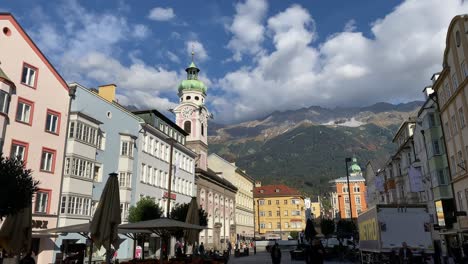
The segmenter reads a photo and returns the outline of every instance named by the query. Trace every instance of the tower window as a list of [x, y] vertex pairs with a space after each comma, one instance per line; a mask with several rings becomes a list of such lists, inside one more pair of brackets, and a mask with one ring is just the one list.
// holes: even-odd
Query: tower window
[[183, 101], [183, 97], [181, 97], [180, 99], [181, 103]]
[[204, 136], [204, 124], [201, 124], [201, 135]]
[[189, 121], [185, 121], [184, 124], [184, 130], [188, 133], [190, 134], [191, 132], [191, 122]]
[[190, 100], [191, 98], [191, 96], [186, 96], [186, 100]]
[[195, 100], [197, 100], [198, 102], [199, 98], [198, 96], [197, 96], [195, 96]]

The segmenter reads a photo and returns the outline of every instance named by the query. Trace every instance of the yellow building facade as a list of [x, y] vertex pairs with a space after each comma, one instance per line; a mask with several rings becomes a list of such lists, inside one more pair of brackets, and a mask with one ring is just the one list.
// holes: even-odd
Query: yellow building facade
[[288, 239], [290, 232], [295, 231], [299, 232], [305, 230], [305, 211], [304, 196], [302, 195], [296, 190], [285, 185], [270, 185], [262, 186], [258, 181], [254, 189], [255, 211], [255, 232], [257, 236], [267, 239]]

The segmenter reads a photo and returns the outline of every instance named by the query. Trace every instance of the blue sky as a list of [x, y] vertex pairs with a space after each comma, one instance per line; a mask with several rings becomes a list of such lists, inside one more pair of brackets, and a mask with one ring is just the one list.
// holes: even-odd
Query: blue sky
[[7, 0], [2, 2], [1, 11], [11, 11], [68, 82], [75, 81], [90, 87], [108, 83], [117, 83], [119, 103], [146, 108], [156, 108], [161, 110], [172, 108], [177, 101], [177, 85], [185, 76], [184, 69], [190, 61], [190, 49], [195, 49], [195, 61], [201, 70], [201, 77], [209, 87], [208, 106], [215, 115], [215, 121], [221, 123], [237, 122], [263, 116], [276, 110], [287, 110], [316, 105], [328, 107], [368, 105], [379, 101], [400, 102], [422, 98], [421, 91], [433, 73], [440, 70], [447, 26], [454, 15], [468, 12], [468, 5], [458, 0], [384, 0], [345, 0], [272, 1], [260, 0], [220, 1], [211, 0], [203, 1], [147, 1], [125, 0], [116, 1], [36, 0]]

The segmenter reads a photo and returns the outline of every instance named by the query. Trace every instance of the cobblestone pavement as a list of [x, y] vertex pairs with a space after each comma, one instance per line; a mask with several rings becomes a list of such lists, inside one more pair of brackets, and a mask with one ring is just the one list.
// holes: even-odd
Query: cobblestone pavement
[[[260, 264], [272, 264], [270, 256], [267, 252], [260, 252], [255, 255], [252, 254], [246, 257], [243, 257], [235, 258], [232, 254], [228, 264], [247, 264], [251, 263]], [[305, 261], [291, 261], [290, 256], [288, 251], [282, 251], [282, 257], [281, 264], [305, 264]], [[332, 264], [337, 263], [345, 263], [349, 264], [351, 262], [326, 261], [324, 262]]]

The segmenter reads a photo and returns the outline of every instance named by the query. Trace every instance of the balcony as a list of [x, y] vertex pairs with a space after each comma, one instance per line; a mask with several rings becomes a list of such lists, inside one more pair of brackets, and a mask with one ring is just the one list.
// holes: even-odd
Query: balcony
[[453, 197], [452, 195], [452, 191], [451, 190], [450, 185], [441, 185], [433, 188], [434, 200], [449, 199]]

